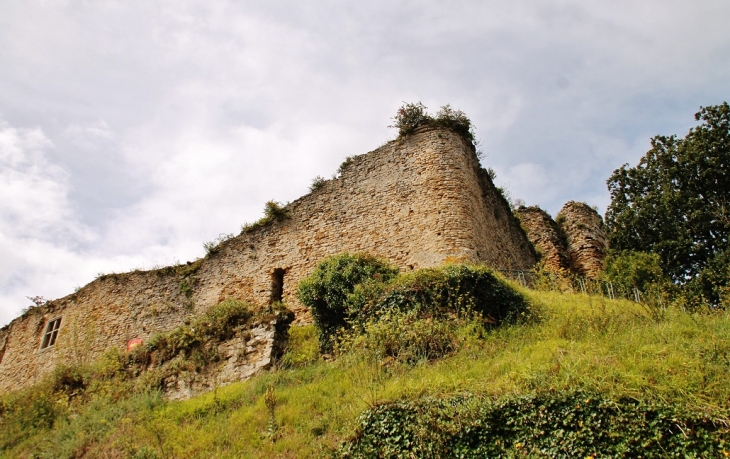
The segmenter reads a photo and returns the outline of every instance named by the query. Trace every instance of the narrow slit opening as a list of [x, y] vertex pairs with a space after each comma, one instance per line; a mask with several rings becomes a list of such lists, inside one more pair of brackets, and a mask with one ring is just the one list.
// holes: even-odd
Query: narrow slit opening
[[273, 271], [271, 278], [271, 291], [270, 302], [271, 304], [281, 302], [283, 298], [284, 284], [284, 280], [285, 270], [281, 268], [278, 268]]

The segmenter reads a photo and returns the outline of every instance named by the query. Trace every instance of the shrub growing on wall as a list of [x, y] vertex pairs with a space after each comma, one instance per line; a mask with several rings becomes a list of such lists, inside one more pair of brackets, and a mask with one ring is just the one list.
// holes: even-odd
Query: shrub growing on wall
[[474, 145], [476, 146], [474, 131], [471, 121], [462, 110], [454, 109], [449, 105], [442, 106], [434, 117], [426, 111], [427, 107], [420, 102], [415, 103], [405, 103], [398, 110], [396, 114], [393, 118], [393, 125], [388, 127], [399, 129], [399, 136], [406, 136], [411, 134], [419, 127], [424, 126], [445, 127], [461, 135]]
[[348, 321], [356, 311], [353, 311], [353, 305], [358, 303], [352, 297], [357, 285], [375, 284], [388, 281], [394, 278], [398, 272], [397, 268], [392, 267], [388, 262], [363, 253], [350, 254], [344, 253], [330, 257], [319, 263], [317, 267], [312, 274], [300, 282], [297, 293], [299, 300], [306, 306], [311, 308], [313, 318], [319, 332], [320, 346], [323, 351], [331, 350], [334, 337], [339, 330], [348, 327]]

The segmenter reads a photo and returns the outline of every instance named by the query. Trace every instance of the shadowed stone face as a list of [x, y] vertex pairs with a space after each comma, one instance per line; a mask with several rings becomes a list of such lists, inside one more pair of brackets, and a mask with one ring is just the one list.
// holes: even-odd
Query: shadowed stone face
[[603, 264], [607, 249], [607, 242], [603, 218], [592, 208], [584, 203], [570, 201], [563, 206], [557, 218], [566, 236], [569, 257], [571, 268], [574, 272], [587, 277], [595, 278], [603, 268]]
[[535, 247], [540, 256], [545, 268], [550, 271], [558, 272], [570, 270], [570, 264], [565, 240], [561, 235], [561, 230], [556, 222], [543, 210], [536, 206], [529, 207], [521, 207], [514, 212], [527, 234], [528, 238]]

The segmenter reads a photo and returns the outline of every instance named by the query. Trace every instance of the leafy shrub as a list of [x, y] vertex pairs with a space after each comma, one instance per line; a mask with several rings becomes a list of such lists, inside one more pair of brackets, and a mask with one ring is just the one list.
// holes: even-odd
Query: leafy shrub
[[229, 234], [221, 233], [218, 237], [211, 241], [203, 243], [203, 246], [205, 250], [207, 255], [212, 255], [218, 252], [224, 243], [231, 239], [235, 237], [233, 234]]
[[417, 128], [423, 125], [429, 124], [433, 119], [426, 111], [427, 108], [421, 102], [413, 103], [405, 103], [398, 110], [396, 114], [393, 118], [393, 125], [389, 126], [390, 127], [398, 129], [401, 136], [406, 136], [412, 133]]
[[246, 325], [253, 315], [248, 304], [232, 299], [228, 299], [211, 308], [207, 313], [195, 319], [191, 324], [178, 327], [167, 333], [154, 335], [151, 339], [133, 351], [130, 357], [132, 361], [144, 363], [148, 360], [152, 353], [156, 351], [156, 359], [158, 364], [171, 359], [177, 355], [182, 354], [190, 356], [192, 351], [213, 340], [223, 341], [233, 336], [237, 330]]
[[[504, 322], [513, 322], [529, 313], [529, 305], [523, 297], [487, 268], [478, 266], [450, 265], [438, 268], [423, 269], [407, 274], [397, 276], [397, 270], [383, 261], [365, 254], [350, 255], [346, 253], [328, 258], [321, 262], [312, 274], [301, 282], [298, 288], [298, 297], [303, 304], [311, 308], [315, 324], [318, 330], [321, 350], [325, 352], [332, 350], [337, 334], [356, 325], [359, 333], [373, 326], [372, 322], [386, 318], [390, 320], [404, 320], [412, 325], [419, 319], [450, 319], [455, 317], [468, 318], [474, 313], [487, 323], [497, 326]], [[395, 311], [414, 313], [413, 317], [392, 315]]]
[[52, 386], [47, 379], [43, 384], [36, 385], [22, 391], [3, 395], [0, 399], [0, 451], [10, 448], [19, 442], [31, 432], [50, 429], [68, 413], [61, 399], [54, 394]]
[[321, 188], [326, 184], [327, 180], [323, 177], [318, 175], [312, 181], [309, 188], [310, 192], [313, 192], [320, 189]]
[[420, 102], [414, 103], [405, 103], [398, 110], [396, 114], [393, 118], [393, 125], [388, 127], [399, 129], [399, 136], [407, 136], [413, 133], [418, 127], [425, 126], [443, 127], [451, 130], [461, 135], [476, 147], [475, 137], [473, 127], [469, 118], [460, 110], [453, 109], [448, 104], [440, 108], [435, 117], [427, 113], [427, 107]]
[[435, 118], [434, 125], [444, 127], [462, 135], [471, 142], [474, 143], [475, 139], [471, 121], [465, 114], [463, 111], [454, 109], [448, 104], [441, 107], [437, 113]]
[[463, 265], [447, 265], [443, 267], [423, 269], [401, 276], [387, 288], [381, 296], [364, 310], [364, 316], [369, 317], [393, 309], [404, 311], [418, 311], [421, 316], [439, 318], [454, 314], [461, 317], [474, 313], [479, 314], [488, 324], [499, 325], [504, 322], [513, 322], [519, 318], [526, 316], [529, 311], [529, 305], [524, 297], [486, 267]]
[[610, 254], [605, 261], [605, 277], [615, 285], [620, 286], [626, 289], [632, 289], [636, 288], [642, 291], [648, 290], [651, 286], [659, 286], [669, 281], [663, 273], [661, 266], [661, 260], [659, 255], [644, 252], [626, 251]]
[[667, 304], [676, 294], [677, 289], [663, 272], [659, 255], [643, 252], [629, 251], [613, 252], [606, 258], [604, 271], [602, 275], [603, 280], [610, 282], [615, 290], [625, 297], [631, 298], [636, 288], [640, 293], [642, 303], [655, 307]]
[[355, 156], [349, 156], [345, 158], [345, 160], [339, 165], [337, 173], [340, 175], [344, 173], [350, 165], [354, 162], [355, 158]]
[[266, 226], [276, 221], [281, 221], [290, 218], [289, 210], [282, 204], [272, 200], [265, 203], [264, 212], [264, 217], [253, 223], [244, 225], [242, 228], [242, 233], [247, 233]]
[[327, 258], [320, 262], [312, 274], [298, 284], [297, 296], [303, 304], [311, 309], [314, 322], [318, 330], [320, 346], [323, 351], [331, 350], [335, 335], [341, 329], [349, 327], [348, 321], [356, 313], [350, 300], [358, 285], [388, 281], [397, 275], [398, 270], [385, 261], [363, 253], [350, 254], [345, 253]]
[[356, 434], [339, 448], [341, 457], [348, 458], [384, 457], [401, 458], [543, 457], [550, 458], [625, 457], [659, 458], [674, 457], [720, 457], [727, 454], [726, 447], [730, 434], [726, 422], [714, 422], [705, 415], [689, 414], [663, 402], [626, 399], [613, 400], [599, 395], [577, 391], [538, 394], [491, 401], [474, 395], [467, 395], [446, 400], [439, 399], [405, 400], [373, 407], [361, 414]]
[[54, 369], [51, 374], [51, 390], [55, 392], [64, 393], [70, 395], [77, 391], [82, 391], [87, 385], [89, 376], [87, 369], [75, 365], [59, 364]]

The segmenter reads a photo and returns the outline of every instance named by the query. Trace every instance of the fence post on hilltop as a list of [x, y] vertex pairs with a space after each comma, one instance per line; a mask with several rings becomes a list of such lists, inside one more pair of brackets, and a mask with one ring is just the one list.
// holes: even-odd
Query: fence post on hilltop
[[608, 282], [606, 285], [607, 296], [611, 299], [615, 299], [614, 293], [613, 286], [611, 282]]

